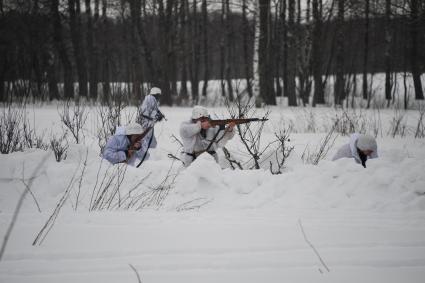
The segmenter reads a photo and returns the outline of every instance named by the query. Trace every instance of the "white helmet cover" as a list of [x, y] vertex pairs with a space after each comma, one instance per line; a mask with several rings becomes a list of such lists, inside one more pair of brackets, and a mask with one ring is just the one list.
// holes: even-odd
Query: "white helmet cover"
[[152, 95], [161, 95], [161, 93], [162, 93], [160, 88], [156, 87], [152, 87], [149, 94]]
[[198, 119], [202, 117], [208, 117], [209, 115], [208, 111], [205, 107], [197, 105], [193, 107], [192, 114], [192, 119]]
[[128, 125], [125, 127], [125, 134], [128, 135], [138, 135], [143, 133], [144, 131], [143, 127], [139, 124], [137, 123], [133, 123]]
[[357, 147], [361, 150], [368, 150], [377, 151], [377, 143], [375, 139], [375, 138], [369, 135], [360, 135], [357, 141]]

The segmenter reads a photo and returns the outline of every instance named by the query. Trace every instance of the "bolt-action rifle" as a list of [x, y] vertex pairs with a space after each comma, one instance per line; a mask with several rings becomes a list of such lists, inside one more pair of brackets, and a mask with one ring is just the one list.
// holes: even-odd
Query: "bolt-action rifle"
[[[220, 130], [225, 128], [224, 127], [224, 126], [233, 122], [237, 125], [244, 124], [252, 122], [261, 122], [268, 121], [268, 119], [264, 118], [244, 118], [224, 119], [219, 119], [215, 120], [205, 117], [207, 118], [201, 119], [201, 122], [208, 121], [212, 127], [219, 126], [220, 126]], [[216, 138], [217, 138], [220, 131], [219, 130], [210, 142], [206, 149], [201, 151], [191, 153], [187, 153], [187, 154], [192, 155], [195, 160], [198, 155], [199, 155], [204, 152], [208, 152], [210, 149], [213, 143], [216, 142]]]
[[249, 123], [252, 122], [259, 122], [268, 121], [268, 119], [264, 118], [244, 118], [224, 119], [220, 119], [214, 120], [216, 119], [205, 118], [205, 120], [201, 119], [201, 122], [208, 121], [212, 127], [219, 126], [223, 126], [232, 123], [232, 122], [236, 124], [236, 125]]

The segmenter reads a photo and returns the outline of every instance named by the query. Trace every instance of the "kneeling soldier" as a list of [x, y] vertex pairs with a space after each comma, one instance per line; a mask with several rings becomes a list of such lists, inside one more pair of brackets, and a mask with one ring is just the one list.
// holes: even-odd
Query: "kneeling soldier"
[[134, 123], [123, 127], [118, 127], [114, 136], [109, 139], [104, 149], [102, 157], [113, 164], [120, 163], [126, 163], [135, 167], [140, 159], [147, 159], [149, 155], [147, 151], [149, 147], [153, 148], [156, 147], [156, 143], [148, 143], [147, 134], [151, 128], [144, 129], [140, 124]]
[[180, 134], [182, 138], [184, 150], [182, 154], [182, 160], [187, 168], [200, 154], [206, 152], [212, 155], [218, 163], [218, 156], [216, 151], [219, 147], [223, 147], [230, 139], [232, 139], [235, 133], [234, 129], [235, 123], [233, 122], [229, 123], [227, 127], [223, 125], [217, 126], [212, 126], [210, 123], [210, 119], [207, 108], [200, 106], [194, 106], [192, 113], [191, 119], [182, 123], [180, 129]]

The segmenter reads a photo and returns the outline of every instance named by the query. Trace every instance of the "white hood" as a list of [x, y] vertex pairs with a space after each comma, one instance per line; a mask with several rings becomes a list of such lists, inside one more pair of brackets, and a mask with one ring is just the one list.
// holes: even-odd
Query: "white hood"
[[[361, 160], [358, 154], [357, 147], [357, 142], [361, 134], [355, 133], [350, 136], [350, 141], [349, 143], [353, 158], [354, 157], [360, 164], [361, 162]], [[378, 156], [377, 148], [376, 144], [370, 146], [373, 151], [370, 157], [368, 158], [377, 158]]]

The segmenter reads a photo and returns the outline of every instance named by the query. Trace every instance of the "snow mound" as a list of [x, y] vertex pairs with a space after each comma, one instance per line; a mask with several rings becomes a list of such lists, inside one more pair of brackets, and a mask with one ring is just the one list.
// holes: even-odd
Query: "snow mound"
[[[388, 149], [380, 158], [368, 161], [366, 170], [351, 159], [342, 159], [334, 162], [327, 160], [321, 161], [318, 166], [309, 165], [298, 162], [289, 163], [283, 174], [273, 175], [267, 170], [240, 170], [222, 169], [209, 154], [203, 154], [187, 168], [180, 166], [172, 165], [170, 160], [148, 160], [140, 169], [121, 164], [113, 166], [100, 158], [96, 152], [87, 147], [77, 145], [70, 148], [67, 160], [57, 163], [52, 153], [39, 150], [30, 150], [1, 156], [0, 163], [0, 180], [3, 188], [0, 192], [0, 204], [3, 210], [9, 211], [13, 209], [20, 194], [32, 179], [31, 197], [37, 200], [42, 210], [51, 209], [62, 196], [71, 183], [73, 188], [69, 198], [70, 206], [76, 206], [77, 202], [80, 209], [89, 209], [94, 197], [105, 188], [106, 184], [111, 183], [109, 194], [119, 185], [115, 201], [123, 202], [128, 197], [137, 198], [140, 204], [131, 206], [135, 210], [149, 208], [183, 211], [196, 209], [209, 210], [261, 209], [285, 210], [290, 209], [335, 209], [393, 211], [421, 211], [425, 210], [425, 177], [423, 173], [425, 166], [425, 157], [422, 150], [414, 150], [408, 155], [404, 149]], [[24, 209], [31, 210], [35, 208], [34, 203], [28, 195]], [[112, 205], [107, 208], [113, 207], [122, 210], [122, 206]], [[168, 174], [176, 177], [167, 179]]]
[[221, 170], [212, 157], [206, 154], [201, 156], [188, 168], [177, 177], [176, 183], [165, 204], [169, 209], [183, 205], [184, 209], [191, 209], [203, 207], [204, 209], [261, 208], [283, 209], [288, 208], [317, 209], [328, 209], [339, 208], [359, 210], [425, 210], [425, 177], [421, 172], [425, 165], [424, 160], [419, 157], [410, 157], [400, 150], [393, 150], [390, 154], [374, 160], [369, 160], [366, 169], [349, 159], [342, 159], [335, 162], [324, 160], [318, 166], [299, 164], [289, 168], [282, 175], [273, 175], [267, 170], [233, 170], [227, 169]]

